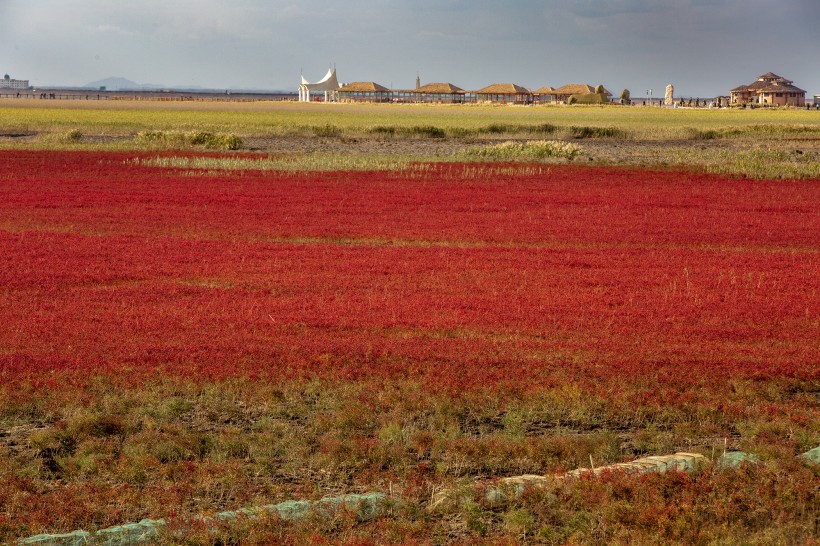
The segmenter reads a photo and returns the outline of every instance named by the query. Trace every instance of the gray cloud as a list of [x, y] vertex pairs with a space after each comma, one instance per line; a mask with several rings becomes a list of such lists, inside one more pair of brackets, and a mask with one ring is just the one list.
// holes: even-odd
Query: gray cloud
[[682, 93], [705, 96], [720, 93], [772, 69], [812, 92], [820, 92], [820, 81], [813, 55], [819, 45], [820, 9], [814, 0], [781, 0], [774, 8], [769, 0], [725, 0], [719, 3], [701, 0], [521, 0], [502, 3], [486, 0], [353, 0], [345, 4], [323, 0], [239, 0], [229, 3], [218, 0], [143, 0], [129, 3], [104, 0], [0, 0], [0, 70], [36, 83], [78, 85], [108, 76], [123, 76], [139, 82], [216, 87], [294, 88], [301, 69], [309, 79], [321, 77], [329, 63], [336, 62], [342, 80], [374, 80], [397, 87], [411, 86], [418, 69], [424, 81], [448, 81], [472, 89], [501, 80], [536, 87], [574, 82], [601, 83], [615, 91], [626, 86], [638, 94], [650, 87], [659, 89], [671, 80]]

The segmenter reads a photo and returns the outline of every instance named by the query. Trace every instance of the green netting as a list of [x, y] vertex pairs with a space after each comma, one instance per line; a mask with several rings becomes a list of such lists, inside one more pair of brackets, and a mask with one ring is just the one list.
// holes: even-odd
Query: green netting
[[759, 462], [759, 458], [753, 454], [739, 451], [725, 452], [717, 461], [717, 466], [719, 469], [728, 468], [739, 468], [744, 462], [749, 463], [755, 463]]
[[820, 445], [800, 455], [800, 457], [812, 463], [816, 464], [820, 464]]
[[100, 530], [95, 533], [93, 544], [105, 546], [118, 546], [134, 544], [143, 544], [156, 540], [159, 535], [159, 531], [165, 524], [164, 520], [149, 520], [145, 519], [137, 523], [131, 523]]
[[[323, 516], [331, 516], [343, 508], [352, 511], [362, 521], [374, 518], [380, 514], [386, 496], [382, 493], [367, 493], [325, 498], [317, 501], [288, 501], [277, 504], [217, 513], [211, 518], [202, 518], [205, 522], [212, 521], [231, 522], [241, 516], [254, 519], [264, 514], [276, 514], [284, 520], [297, 520], [312, 514]], [[146, 519], [136, 523], [129, 523], [100, 530], [93, 533], [83, 531], [61, 534], [42, 534], [18, 540], [19, 545], [58, 546], [83, 546], [87, 545], [112, 546], [129, 546], [154, 542], [159, 539], [161, 530], [167, 523], [163, 520], [150, 520]]]
[[91, 536], [90, 533], [83, 531], [74, 531], [76, 532], [61, 534], [42, 534], [19, 540], [18, 543], [25, 545], [31, 544], [42, 545], [67, 546], [82, 546], [90, 543]]

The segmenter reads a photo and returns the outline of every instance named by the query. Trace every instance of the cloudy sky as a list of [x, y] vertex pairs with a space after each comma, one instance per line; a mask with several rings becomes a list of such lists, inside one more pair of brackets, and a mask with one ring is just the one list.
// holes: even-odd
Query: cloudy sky
[[322, 77], [331, 63], [336, 65], [341, 82], [372, 80], [393, 88], [412, 88], [418, 71], [423, 83], [446, 81], [470, 90], [498, 82], [512, 82], [532, 88], [570, 83], [604, 84], [611, 92], [629, 88], [634, 96], [643, 96], [650, 87], [656, 97], [670, 81], [680, 96], [714, 96], [770, 70], [792, 80], [811, 95], [820, 92], [820, 0], [347, 0], [231, 0], [0, 0], [0, 72], [31, 81], [32, 85], [80, 85], [116, 75], [139, 83], [231, 89], [296, 89], [301, 71], [312, 82]]

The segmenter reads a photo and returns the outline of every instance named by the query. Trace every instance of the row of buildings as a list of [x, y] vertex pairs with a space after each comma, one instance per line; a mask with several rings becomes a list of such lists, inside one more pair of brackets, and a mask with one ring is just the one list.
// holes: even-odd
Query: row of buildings
[[[504, 104], [526, 104], [579, 102], [604, 104], [612, 101], [612, 93], [601, 86], [595, 88], [586, 84], [570, 84], [557, 88], [546, 86], [533, 91], [514, 83], [498, 83], [473, 91], [463, 89], [450, 83], [430, 83], [422, 86], [417, 76], [415, 89], [405, 90], [393, 90], [374, 82], [354, 82], [343, 85], [338, 83], [335, 68], [331, 68], [323, 79], [311, 85], [303, 76], [299, 91], [299, 101], [320, 100], [350, 102], [437, 103], [465, 103], [486, 102]], [[739, 106], [749, 105], [802, 107], [806, 105], [806, 91], [795, 86], [793, 82], [773, 73], [769, 72], [758, 77], [756, 81], [748, 85], [742, 85], [730, 90], [729, 104]], [[629, 93], [625, 90], [620, 97], [622, 103], [629, 103]]]
[[[548, 86], [532, 91], [522, 86], [512, 83], [496, 83], [474, 91], [465, 90], [450, 83], [430, 83], [411, 90], [391, 90], [375, 82], [353, 82], [340, 87], [338, 91], [338, 100], [353, 102], [442, 103], [456, 104], [461, 103], [489, 102], [503, 104], [526, 104], [553, 102], [566, 102], [571, 95], [591, 95], [596, 93], [596, 88], [586, 84], [569, 84], [556, 89]], [[598, 94], [604, 97], [601, 102], [609, 102], [613, 94], [601, 87]]]
[[477, 90], [465, 90], [451, 83], [430, 83], [423, 86], [417, 76], [415, 89], [401, 90], [393, 90], [374, 82], [354, 82], [342, 85], [338, 83], [335, 68], [331, 68], [322, 80], [312, 84], [302, 77], [299, 89], [299, 100], [303, 102], [314, 100], [353, 102], [433, 103], [448, 103], [453, 104], [483, 102], [506, 104], [527, 104], [551, 102], [565, 102], [572, 96], [594, 95], [599, 98], [598, 102], [609, 102], [613, 94], [601, 86], [595, 87], [585, 84], [572, 84], [556, 88], [546, 86], [534, 91], [513, 83], [496, 83]]

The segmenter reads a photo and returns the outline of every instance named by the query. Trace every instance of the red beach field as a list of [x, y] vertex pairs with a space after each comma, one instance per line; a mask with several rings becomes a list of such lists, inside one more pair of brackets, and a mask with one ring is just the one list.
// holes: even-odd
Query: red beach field
[[[194, 172], [147, 166], [150, 155], [130, 153], [0, 151], [0, 405], [4, 421], [35, 436], [0, 456], [0, 539], [165, 516], [177, 511], [194, 513], [312, 492], [305, 474], [289, 482], [260, 462], [258, 429], [317, 388], [353, 405], [325, 410], [325, 422], [302, 422], [316, 441], [301, 452], [307, 468], [332, 467], [329, 489], [372, 490], [396, 480], [424, 498], [432, 486], [462, 477], [575, 467], [589, 456], [612, 463], [662, 449], [711, 453], [726, 446], [761, 452], [765, 460], [782, 460], [815, 446], [820, 415], [820, 180], [758, 181], [689, 173], [559, 165], [540, 175], [507, 174], [472, 164], [440, 164], [410, 172], [336, 172], [300, 174], [256, 171]], [[755, 479], [770, 485], [769, 500], [794, 493], [768, 516], [806, 535], [811, 514], [796, 515], [789, 507], [816, 501], [817, 474], [791, 464], [787, 481], [782, 467], [765, 467]], [[182, 438], [220, 391], [240, 411], [231, 434], [246, 448], [195, 455]], [[189, 404], [154, 429], [130, 406], [98, 401], [101, 392], [162, 406], [170, 397]], [[465, 449], [504, 432], [518, 452], [520, 467], [497, 461], [493, 451]], [[217, 462], [237, 474], [219, 495], [200, 485]], [[647, 523], [644, 536], [687, 541], [686, 531]], [[699, 531], [714, 539], [721, 525], [745, 525], [717, 515]], [[123, 510], [115, 505], [138, 490], [157, 498]], [[730, 499], [732, 487], [717, 472], [701, 478]], [[180, 447], [164, 457], [143, 446], [159, 439]], [[113, 434], [76, 424], [92, 419], [115, 423]], [[51, 512], [42, 503], [70, 498], [69, 508]], [[448, 456], [467, 453], [472, 461], [457, 469]], [[191, 471], [169, 478], [170, 467], [184, 462]], [[538, 451], [563, 435], [568, 447]], [[401, 446], [393, 456], [373, 454], [398, 442]], [[224, 435], [204, 426], [198, 432], [222, 441]], [[385, 541], [399, 524], [381, 523]], [[325, 429], [344, 430], [333, 445]], [[259, 485], [260, 474], [278, 486]], [[281, 397], [261, 401], [254, 392]], [[151, 429], [154, 440], [136, 439]], [[280, 453], [277, 466], [292, 464]], [[624, 530], [608, 519], [613, 534]]]

